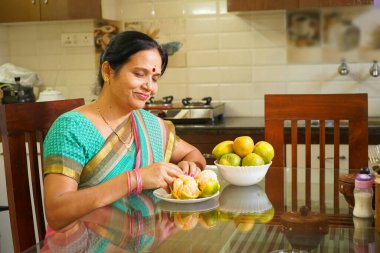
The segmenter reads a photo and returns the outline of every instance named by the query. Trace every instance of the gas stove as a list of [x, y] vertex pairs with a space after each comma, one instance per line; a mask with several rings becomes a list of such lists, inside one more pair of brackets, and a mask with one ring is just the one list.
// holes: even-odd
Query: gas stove
[[167, 96], [159, 100], [154, 100], [154, 96], [145, 104], [145, 109], [162, 118], [167, 120], [171, 120], [173, 123], [180, 124], [197, 124], [216, 123], [222, 121], [223, 117], [224, 109], [224, 103], [213, 103], [211, 97], [205, 97], [200, 101], [192, 101], [191, 97], [182, 98], [181, 102], [175, 103], [173, 96]]

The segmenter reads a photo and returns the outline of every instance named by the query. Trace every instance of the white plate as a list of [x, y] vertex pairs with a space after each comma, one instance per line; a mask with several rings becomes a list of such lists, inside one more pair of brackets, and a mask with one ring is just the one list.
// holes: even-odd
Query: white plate
[[160, 188], [153, 191], [154, 196], [165, 201], [166, 201], [174, 203], [196, 203], [205, 201], [216, 197], [219, 195], [219, 191], [213, 195], [209, 197], [193, 199], [188, 199], [184, 200], [180, 199], [176, 199], [171, 196], [171, 194], [168, 194], [164, 189]]
[[192, 213], [197, 212], [202, 213], [206, 212], [211, 211], [219, 207], [219, 203], [218, 200], [214, 199], [210, 199], [204, 202], [188, 204], [184, 205], [179, 203], [173, 203], [165, 201], [160, 201], [157, 205], [158, 209], [163, 210], [161, 211], [166, 211], [178, 213]]

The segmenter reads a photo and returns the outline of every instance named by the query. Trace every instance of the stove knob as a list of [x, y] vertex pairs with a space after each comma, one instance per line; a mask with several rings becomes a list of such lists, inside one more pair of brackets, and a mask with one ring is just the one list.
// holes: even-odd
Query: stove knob
[[193, 99], [191, 97], [187, 97], [182, 99], [182, 104], [185, 106], [190, 105], [191, 102], [189, 102]]

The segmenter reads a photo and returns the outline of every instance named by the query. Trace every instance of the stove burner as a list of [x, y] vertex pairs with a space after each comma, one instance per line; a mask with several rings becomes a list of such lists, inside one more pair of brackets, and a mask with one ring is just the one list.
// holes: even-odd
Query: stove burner
[[146, 105], [150, 106], [157, 105], [168, 106], [172, 105], [173, 97], [174, 96], [166, 96], [161, 99], [163, 100], [154, 100], [154, 96], [153, 96], [149, 99], [150, 100], [146, 102]]
[[191, 97], [187, 97], [183, 99], [182, 100], [182, 104], [186, 107], [191, 107], [200, 106], [209, 107], [211, 105], [212, 97], [205, 97], [201, 100], [205, 102], [191, 102], [192, 98]]

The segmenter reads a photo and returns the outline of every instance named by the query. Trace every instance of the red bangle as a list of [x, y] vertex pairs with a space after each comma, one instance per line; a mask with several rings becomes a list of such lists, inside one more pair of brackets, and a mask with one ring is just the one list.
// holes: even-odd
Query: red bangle
[[133, 171], [135, 172], [137, 185], [135, 192], [137, 194], [141, 194], [142, 192], [142, 188], [143, 188], [142, 184], [142, 180], [141, 175], [139, 169], [134, 169]]
[[128, 178], [127, 179], [127, 184], [128, 190], [127, 194], [129, 195], [133, 192], [132, 190], [131, 175], [132, 171], [127, 171], [126, 173]]

